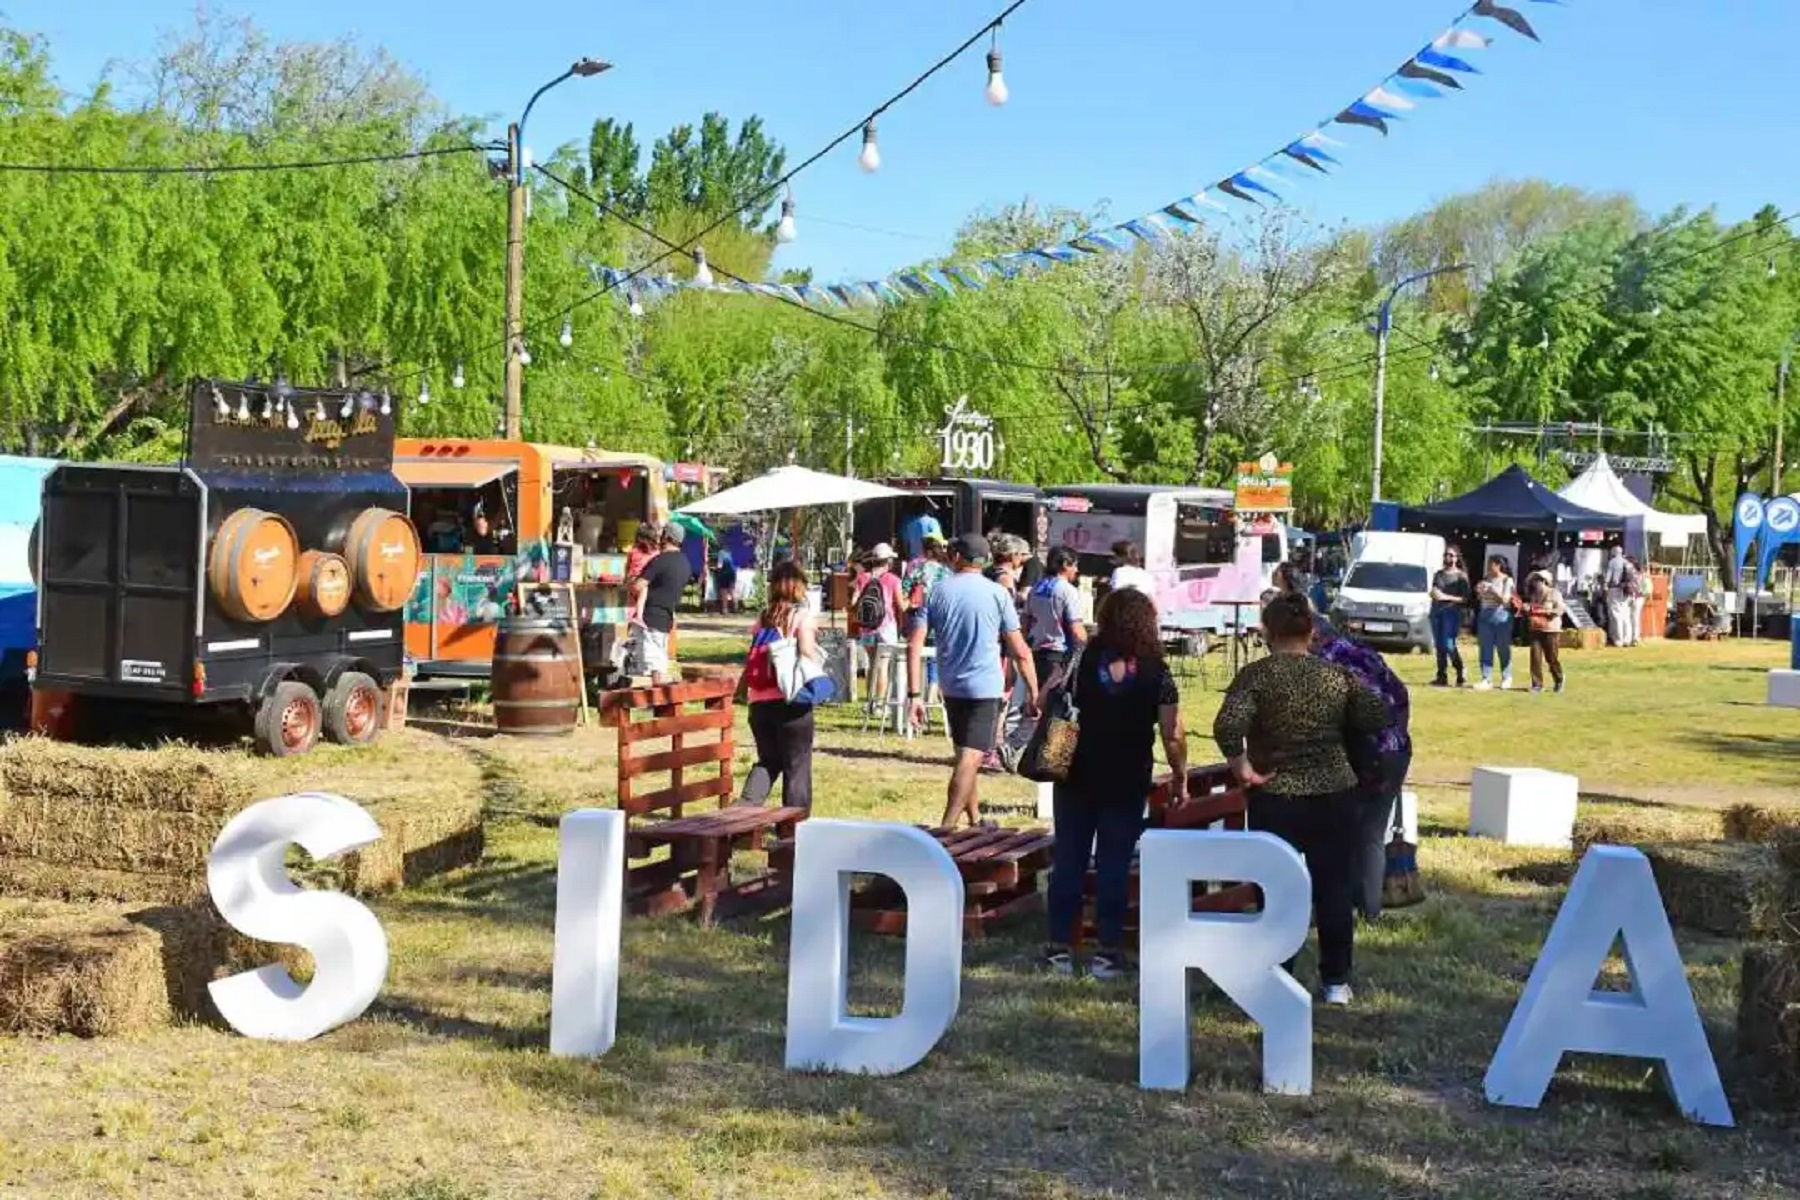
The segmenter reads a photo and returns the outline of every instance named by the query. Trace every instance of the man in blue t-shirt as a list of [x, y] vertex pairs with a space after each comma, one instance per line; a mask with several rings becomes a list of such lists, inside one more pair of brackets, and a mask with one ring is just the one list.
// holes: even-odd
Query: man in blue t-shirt
[[979, 822], [977, 780], [983, 758], [994, 749], [1006, 690], [1001, 657], [1002, 647], [1015, 661], [1026, 687], [1028, 715], [1037, 716], [1038, 683], [1030, 651], [1022, 637], [1013, 596], [981, 574], [991, 552], [986, 538], [966, 534], [951, 543], [951, 565], [956, 573], [932, 590], [924, 623], [915, 623], [908, 638], [908, 694], [914, 726], [924, 723], [922, 652], [928, 632], [935, 644], [939, 688], [943, 695], [955, 759], [942, 826], [953, 829], [966, 812], [971, 826]]
[[942, 540], [943, 532], [939, 520], [929, 512], [920, 512], [907, 520], [901, 525], [900, 536], [903, 550], [909, 563], [923, 556], [925, 539], [930, 536]]

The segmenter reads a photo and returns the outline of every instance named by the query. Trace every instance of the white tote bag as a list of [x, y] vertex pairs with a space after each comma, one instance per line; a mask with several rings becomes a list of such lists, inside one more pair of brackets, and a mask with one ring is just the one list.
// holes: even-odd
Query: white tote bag
[[826, 697], [818, 695], [820, 680], [830, 681], [822, 667], [814, 660], [800, 653], [798, 640], [791, 637], [784, 637], [767, 646], [773, 672], [786, 701], [790, 703], [815, 704]]

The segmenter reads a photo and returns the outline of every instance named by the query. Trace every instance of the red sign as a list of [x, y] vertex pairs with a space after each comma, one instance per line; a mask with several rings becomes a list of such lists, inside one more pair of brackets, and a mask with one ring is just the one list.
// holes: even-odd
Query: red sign
[[692, 463], [676, 463], [670, 465], [669, 478], [676, 482], [694, 484], [699, 484], [705, 481], [707, 474], [707, 469], [704, 464]]

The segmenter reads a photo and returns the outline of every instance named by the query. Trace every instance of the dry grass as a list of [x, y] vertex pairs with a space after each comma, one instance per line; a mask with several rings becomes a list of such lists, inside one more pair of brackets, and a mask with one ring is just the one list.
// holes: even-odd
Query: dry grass
[[1772, 844], [1783, 832], [1800, 831], [1800, 809], [1778, 809], [1752, 804], [1739, 804], [1726, 809], [1723, 815], [1723, 835], [1730, 840]]
[[147, 920], [136, 920], [129, 909], [113, 906], [0, 901], [0, 1031], [31, 1034], [70, 1033], [82, 1036], [120, 1035], [141, 1032], [167, 1023], [180, 1004], [195, 1013], [210, 966], [198, 963], [212, 937], [196, 910], [170, 908], [146, 912]]
[[241, 755], [225, 755], [176, 744], [155, 749], [119, 749], [72, 745], [35, 738], [19, 738], [0, 746], [0, 786], [11, 797], [27, 797], [49, 804], [62, 802], [203, 816], [216, 821], [241, 809], [256, 794], [256, 767]]
[[[260, 795], [321, 784], [358, 800], [404, 781], [472, 770], [491, 820], [484, 862], [374, 902], [392, 941], [389, 985], [369, 1016], [307, 1046], [259, 1044], [199, 1025], [104, 1041], [0, 1039], [11, 1104], [0, 1137], [0, 1188], [23, 1194], [203, 1198], [350, 1196], [403, 1200], [900, 1196], [1045, 1200], [1104, 1196], [1559, 1197], [1777, 1197], [1800, 1191], [1800, 1121], [1754, 1106], [1755, 1067], [1734, 1055], [1740, 948], [1729, 940], [1678, 930], [1691, 983], [1742, 1128], [1704, 1131], [1682, 1123], [1642, 1064], [1572, 1057], [1537, 1114], [1487, 1107], [1480, 1081], [1561, 899], [1569, 856], [1461, 837], [1471, 766], [1519, 761], [1577, 772], [1586, 792], [1707, 804], [1782, 803], [1791, 766], [1769, 748], [1699, 748], [1694, 732], [1727, 728], [1791, 738], [1760, 705], [1761, 674], [1713, 669], [1752, 662], [1750, 649], [1701, 646], [1567, 657], [1575, 690], [1563, 697], [1416, 691], [1422, 798], [1420, 860], [1432, 898], [1359, 933], [1357, 1005], [1316, 1014], [1316, 1095], [1300, 1100], [1258, 1093], [1256, 1030], [1207, 986], [1195, 988], [1194, 1085], [1178, 1096], [1137, 1091], [1137, 1017], [1131, 990], [1044, 976], [1031, 967], [1042, 926], [1029, 919], [966, 947], [961, 1013], [945, 1038], [915, 1071], [884, 1080], [788, 1074], [781, 1068], [789, 926], [781, 916], [701, 931], [684, 919], [627, 922], [616, 1048], [596, 1063], [546, 1056], [557, 816], [575, 803], [609, 803], [613, 785], [611, 738], [591, 728], [553, 746], [409, 734], [359, 757], [332, 749], [300, 764], [265, 764]], [[858, 735], [855, 715], [834, 711], [823, 720], [816, 783], [820, 815], [932, 821], [942, 804], [944, 743]], [[902, 945], [859, 937], [851, 954], [858, 1011], [892, 1011], [902, 991]], [[1217, 693], [1185, 692], [1188, 726], [1206, 727]], [[984, 800], [1027, 802], [1027, 784], [983, 779]], [[1784, 651], [1760, 646], [1767, 667]], [[1424, 661], [1400, 664], [1417, 681]]]
[[1740, 1055], [1753, 1066], [1755, 1076], [1776, 1103], [1800, 1100], [1800, 947], [1760, 942], [1745, 947], [1741, 971], [1741, 998], [1737, 1030]]
[[1656, 842], [1640, 847], [1650, 861], [1669, 919], [1679, 926], [1737, 939], [1769, 932], [1770, 911], [1767, 901], [1775, 876], [1775, 857], [1768, 847], [1751, 843], [1712, 841], [1708, 842]]
[[1572, 855], [1578, 862], [1590, 847], [1597, 844], [1642, 847], [1652, 843], [1714, 840], [1722, 834], [1720, 814], [1711, 810], [1584, 802], [1579, 805], [1572, 841]]

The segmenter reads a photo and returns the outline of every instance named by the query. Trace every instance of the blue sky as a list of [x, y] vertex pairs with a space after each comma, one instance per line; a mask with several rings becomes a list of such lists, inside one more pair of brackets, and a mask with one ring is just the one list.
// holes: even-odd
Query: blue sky
[[[998, 111], [984, 104], [982, 53], [974, 50], [884, 117], [879, 130], [884, 166], [872, 177], [856, 169], [854, 140], [795, 181], [801, 240], [781, 251], [778, 266], [814, 266], [821, 281], [877, 276], [942, 250], [967, 214], [1024, 198], [1084, 208], [1104, 202], [1117, 220], [1140, 215], [1249, 164], [1350, 102], [1427, 41], [1460, 11], [1458, 0], [1225, 0], [1116, 8], [1073, 0], [1029, 0], [1001, 33], [1012, 102]], [[1766, 204], [1800, 205], [1796, 168], [1786, 160], [1794, 124], [1785, 57], [1800, 40], [1800, 5], [1790, 0], [1570, 0], [1563, 5], [1514, 0], [1540, 30], [1541, 46], [1494, 25], [1495, 46], [1468, 54], [1484, 68], [1459, 97], [1421, 104], [1390, 136], [1343, 129], [1345, 168], [1290, 194], [1313, 217], [1369, 223], [1401, 216], [1494, 177], [1538, 176], [1591, 188], [1632, 191], [1648, 209], [1714, 205], [1730, 220]], [[756, 4], [665, 0], [628, 4], [535, 0], [496, 5], [423, 0], [244, 0], [223, 10], [249, 15], [281, 38], [324, 39], [348, 33], [390, 49], [456, 110], [508, 120], [536, 87], [583, 53], [614, 61], [613, 73], [565, 85], [538, 106], [526, 139], [542, 159], [556, 142], [581, 138], [598, 115], [633, 121], [645, 146], [672, 125], [714, 108], [734, 118], [758, 112], [795, 161], [810, 154], [993, 16], [1004, 0], [757, 0]], [[110, 61], [150, 57], [161, 32], [187, 26], [193, 9], [187, 0], [11, 0], [6, 21], [49, 37], [59, 83], [85, 93]]]

